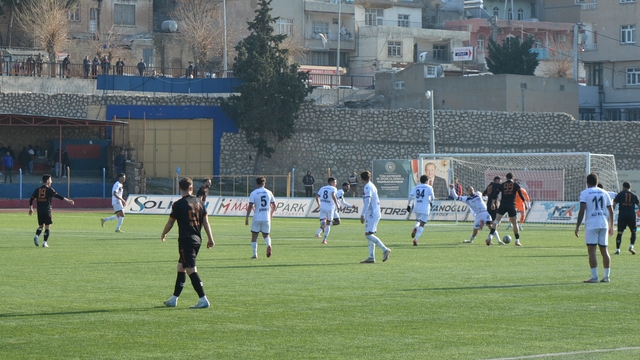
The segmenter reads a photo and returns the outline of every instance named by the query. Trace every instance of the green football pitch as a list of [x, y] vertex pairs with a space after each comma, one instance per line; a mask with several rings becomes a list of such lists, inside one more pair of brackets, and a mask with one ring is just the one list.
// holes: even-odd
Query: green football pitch
[[[332, 229], [326, 246], [313, 236], [319, 224], [315, 219], [274, 219], [272, 226], [273, 256], [266, 259], [264, 242], [259, 238], [259, 258], [251, 260], [250, 233], [242, 218], [210, 217], [217, 246], [200, 252], [197, 267], [212, 306], [207, 309], [190, 309], [198, 300], [188, 279], [176, 309], [162, 306], [173, 292], [177, 254], [177, 225], [163, 244], [159, 238], [167, 216], [127, 215], [121, 233], [114, 233], [115, 221], [100, 227], [100, 218], [110, 213], [55, 211], [48, 250], [32, 244], [37, 221], [25, 211], [0, 213], [0, 253], [4, 262], [0, 272], [0, 359], [530, 359], [640, 359], [639, 319], [636, 315], [640, 286], [637, 280], [640, 257], [628, 253], [629, 233], [625, 234], [621, 255], [612, 255], [611, 283], [583, 284], [590, 275], [584, 238], [575, 238], [572, 226], [525, 225], [521, 246], [485, 246], [486, 229], [472, 245], [461, 243], [470, 234], [471, 224], [429, 223], [416, 248], [409, 239], [413, 221], [380, 221], [378, 235], [393, 251], [388, 262], [383, 263], [381, 250], [376, 250], [377, 264], [359, 264], [369, 255], [362, 224], [349, 219]], [[502, 228], [501, 235], [514, 234]]]

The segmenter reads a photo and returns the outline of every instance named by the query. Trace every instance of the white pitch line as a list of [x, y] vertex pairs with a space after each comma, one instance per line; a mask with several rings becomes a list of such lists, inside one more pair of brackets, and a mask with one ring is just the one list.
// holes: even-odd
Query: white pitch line
[[579, 355], [595, 353], [616, 352], [621, 351], [636, 350], [640, 350], [640, 346], [635, 347], [627, 347], [611, 349], [602, 349], [583, 351], [568, 352], [558, 353], [552, 353], [532, 355], [525, 356], [511, 357], [499, 358], [487, 359], [490, 360], [511, 360], [528, 359], [532, 359], [552, 357], [574, 355]]

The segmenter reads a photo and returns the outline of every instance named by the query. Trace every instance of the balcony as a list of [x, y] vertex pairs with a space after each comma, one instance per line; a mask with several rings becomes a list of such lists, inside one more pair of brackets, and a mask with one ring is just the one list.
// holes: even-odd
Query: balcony
[[575, 0], [575, 2], [574, 2], [576, 5], [580, 5], [582, 11], [583, 10], [596, 10], [597, 8], [597, 1], [595, 0], [588, 1], [584, 0]]
[[321, 13], [328, 14], [338, 14], [339, 10], [343, 14], [352, 15], [355, 13], [354, 6], [352, 1], [343, 0], [340, 7], [338, 0], [305, 0], [304, 4], [305, 12]]
[[[312, 34], [305, 36], [305, 48], [310, 49], [337, 49], [338, 41], [338, 32], [329, 32], [328, 34], [324, 34], [326, 41], [326, 43], [319, 34]], [[349, 32], [340, 36], [340, 45], [341, 51], [355, 50], [355, 45], [354, 36]]]
[[422, 8], [422, 3], [418, 0], [354, 0], [353, 2], [357, 5], [373, 8], [390, 8], [396, 6], [409, 7], [418, 8]]
[[593, 51], [597, 51], [597, 44], [582, 44], [581, 46], [581, 50], [584, 52]]

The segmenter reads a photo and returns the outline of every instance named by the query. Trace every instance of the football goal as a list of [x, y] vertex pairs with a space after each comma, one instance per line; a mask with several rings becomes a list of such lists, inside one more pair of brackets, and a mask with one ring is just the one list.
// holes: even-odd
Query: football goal
[[439, 174], [446, 174], [448, 184], [453, 183], [455, 177], [466, 188], [469, 184], [481, 191], [492, 181], [495, 176], [500, 176], [504, 182], [506, 173], [512, 172], [516, 181], [526, 189], [532, 201], [577, 201], [581, 191], [585, 189], [586, 174], [593, 173], [597, 174], [605, 190], [616, 192], [620, 191], [614, 155], [593, 154], [585, 152], [574, 153], [503, 153], [431, 154], [420, 154], [418, 159], [419, 167], [424, 175], [426, 165], [430, 164], [428, 169], [433, 169], [434, 163]]

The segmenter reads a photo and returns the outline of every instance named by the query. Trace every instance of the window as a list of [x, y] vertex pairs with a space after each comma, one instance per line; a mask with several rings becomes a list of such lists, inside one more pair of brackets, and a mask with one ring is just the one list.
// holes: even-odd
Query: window
[[136, 26], [135, 19], [135, 5], [118, 4], [114, 4], [114, 24], [118, 26]]
[[634, 3], [637, 1], [635, 0], [620, 0], [620, 3]]
[[68, 10], [68, 20], [71, 21], [80, 21], [80, 5], [79, 5], [74, 9], [76, 10]]
[[407, 14], [399, 14], [398, 17], [398, 27], [409, 27], [409, 15]]
[[629, 121], [639, 121], [640, 119], [640, 109], [635, 108], [633, 109], [627, 109], [625, 110], [626, 116], [626, 120]]
[[447, 60], [448, 59], [447, 52], [447, 46], [445, 45], [433, 45], [433, 59], [443, 60]]
[[557, 41], [560, 42], [565, 42], [566, 40], [566, 34], [559, 34], [557, 37]]
[[480, 50], [484, 50], [485, 48], [485, 36], [481, 34], [481, 35], [478, 36], [477, 41], [477, 49]]
[[312, 31], [314, 35], [320, 34], [324, 34], [327, 35], [329, 31], [329, 23], [327, 22], [313, 21], [312, 24]]
[[623, 44], [635, 44], [636, 42], [636, 25], [622, 25], [621, 28], [620, 42]]
[[508, 20], [513, 20], [513, 12], [512, 8], [509, 8], [508, 11]]
[[627, 68], [626, 71], [626, 85], [640, 85], [640, 67], [635, 67], [637, 68]]
[[388, 41], [388, 56], [391, 57], [402, 57], [402, 42], [400, 41]]
[[384, 10], [383, 9], [373, 8], [365, 8], [365, 25], [370, 26], [379, 26], [383, 25], [383, 14]]
[[293, 36], [293, 19], [286, 19], [280, 18], [276, 20], [276, 24], [275, 31], [277, 34], [281, 34], [286, 35], [290, 37]]
[[499, 16], [499, 9], [498, 7], [494, 7], [493, 10], [493, 15], [497, 17]]
[[603, 75], [603, 64], [601, 63], [593, 63], [592, 66], [591, 71], [590, 86], [596, 86], [600, 87], [602, 85]]
[[522, 9], [518, 9], [517, 12], [517, 20], [523, 20], [524, 18], [524, 10]]

